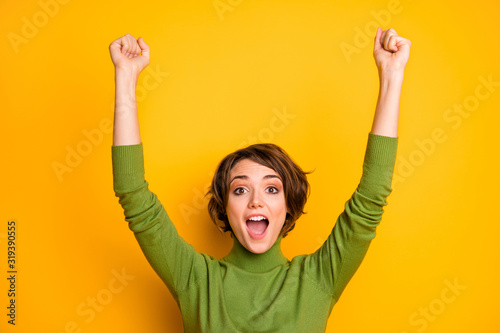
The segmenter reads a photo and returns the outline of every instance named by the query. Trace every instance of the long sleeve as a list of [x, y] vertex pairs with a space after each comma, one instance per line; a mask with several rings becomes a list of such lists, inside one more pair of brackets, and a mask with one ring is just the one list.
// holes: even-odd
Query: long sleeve
[[129, 223], [129, 227], [133, 232], [142, 250], [150, 264], [169, 289], [178, 303], [177, 293], [185, 289], [190, 284], [206, 274], [205, 258], [179, 236], [175, 227], [156, 195], [149, 190], [145, 176], [143, 152], [143, 145], [141, 143], [136, 145], [112, 146], [113, 185], [115, 194], [119, 199], [120, 204], [124, 210], [125, 220]]
[[316, 281], [324, 292], [331, 294], [335, 302], [337, 301], [350, 280], [357, 270], [364, 258], [371, 242], [376, 234], [376, 228], [382, 219], [383, 207], [387, 205], [386, 199], [392, 191], [391, 185], [397, 149], [398, 138], [381, 136], [369, 132], [363, 167], [363, 172], [359, 184], [350, 199], [346, 202], [344, 211], [339, 215], [331, 233], [322, 246], [305, 260], [305, 269], [309, 276]]

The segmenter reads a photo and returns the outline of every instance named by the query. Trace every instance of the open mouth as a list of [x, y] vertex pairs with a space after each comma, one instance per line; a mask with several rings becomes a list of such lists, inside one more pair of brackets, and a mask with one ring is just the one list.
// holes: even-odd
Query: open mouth
[[249, 219], [246, 221], [247, 229], [251, 236], [255, 239], [261, 239], [264, 237], [268, 227], [269, 223], [268, 219], [263, 218], [261, 219], [255, 220], [253, 219]]

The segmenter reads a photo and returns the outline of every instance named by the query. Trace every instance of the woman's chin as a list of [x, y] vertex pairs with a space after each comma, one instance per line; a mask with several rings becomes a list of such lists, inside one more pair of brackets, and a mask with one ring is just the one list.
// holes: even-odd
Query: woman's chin
[[241, 245], [250, 252], [257, 254], [263, 253], [268, 250], [267, 249], [267, 245], [265, 241], [264, 243], [264, 240], [258, 241], [253, 240], [249, 235], [242, 235], [242, 237], [237, 237], [238, 240]]
[[255, 254], [260, 254], [264, 253], [268, 251], [270, 247], [266, 244], [249, 244], [249, 247], [248, 245], [247, 250]]
[[251, 252], [255, 254], [261, 254], [266, 252], [271, 248], [273, 244], [270, 242], [268, 237], [258, 240], [253, 239], [252, 237], [248, 237], [245, 246], [246, 249]]

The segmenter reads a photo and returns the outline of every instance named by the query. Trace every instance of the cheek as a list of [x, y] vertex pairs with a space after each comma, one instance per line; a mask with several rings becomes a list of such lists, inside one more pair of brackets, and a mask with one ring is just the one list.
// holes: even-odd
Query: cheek
[[241, 214], [241, 203], [236, 200], [229, 199], [226, 208], [226, 210], [228, 217], [234, 219], [234, 218], [238, 218], [239, 214]]
[[273, 206], [277, 209], [284, 210], [286, 211], [287, 207], [285, 198], [283, 194], [282, 194], [274, 200], [272, 202]]

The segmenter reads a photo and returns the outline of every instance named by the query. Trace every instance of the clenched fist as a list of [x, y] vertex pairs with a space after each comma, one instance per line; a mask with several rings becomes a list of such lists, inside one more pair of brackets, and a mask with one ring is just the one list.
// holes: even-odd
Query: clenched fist
[[409, 58], [411, 44], [410, 40], [402, 37], [397, 34], [395, 30], [391, 28], [387, 30], [383, 31], [382, 28], [378, 28], [375, 39], [373, 55], [379, 71], [394, 72], [403, 72]]
[[109, 48], [112, 61], [116, 69], [126, 70], [137, 75], [139, 75], [141, 71], [149, 65], [150, 61], [150, 51], [149, 46], [141, 37], [137, 40], [129, 34], [126, 35], [117, 39], [110, 44]]

